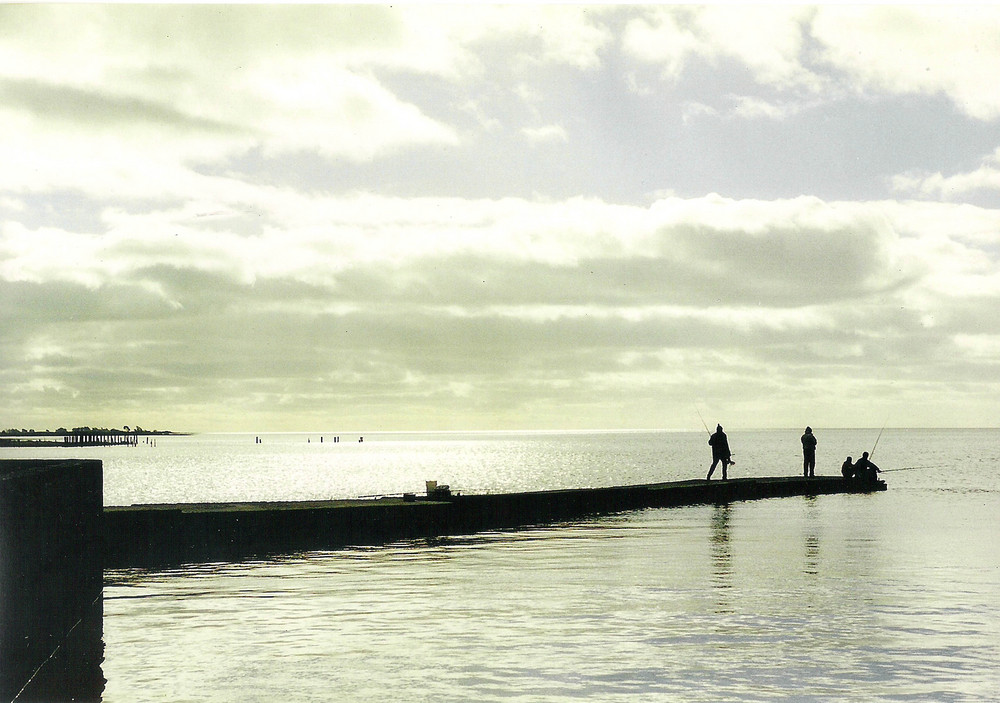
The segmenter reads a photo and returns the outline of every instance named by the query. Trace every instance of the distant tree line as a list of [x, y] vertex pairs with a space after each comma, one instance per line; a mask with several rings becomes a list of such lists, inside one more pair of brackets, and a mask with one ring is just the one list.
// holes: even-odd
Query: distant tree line
[[61, 427], [55, 430], [43, 430], [10, 428], [0, 432], [0, 436], [13, 437], [66, 436], [76, 434], [103, 434], [107, 435], [124, 434], [155, 435], [170, 435], [178, 433], [164, 430], [146, 430], [138, 426], [132, 428], [128, 426], [121, 428], [101, 428], [84, 426], [82, 427], [75, 427], [71, 430]]

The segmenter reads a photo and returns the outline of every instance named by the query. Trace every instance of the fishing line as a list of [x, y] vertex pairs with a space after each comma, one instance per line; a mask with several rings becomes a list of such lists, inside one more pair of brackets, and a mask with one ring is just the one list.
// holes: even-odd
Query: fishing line
[[927, 466], [921, 466], [905, 467], [893, 469], [883, 469], [881, 473], [890, 472], [903, 471], [932, 469], [937, 468], [941, 468], [945, 465], [931, 465]]

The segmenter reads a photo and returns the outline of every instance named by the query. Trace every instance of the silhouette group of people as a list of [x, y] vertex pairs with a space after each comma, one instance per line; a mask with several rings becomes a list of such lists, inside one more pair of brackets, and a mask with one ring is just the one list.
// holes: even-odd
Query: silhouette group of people
[[881, 469], [870, 460], [868, 452], [863, 452], [862, 457], [856, 462], [852, 464], [852, 457], [848, 456], [841, 468], [842, 474], [845, 479], [869, 482], [873, 482], [877, 480], [877, 474], [881, 473]]
[[[712, 449], [712, 462], [705, 480], [711, 480], [717, 466], [721, 463], [722, 473], [722, 480], [728, 480], [728, 466], [734, 464], [727, 436], [719, 423], [715, 433], [711, 434], [708, 442]], [[855, 463], [849, 455], [842, 466], [842, 475], [848, 480], [871, 482], [877, 481], [882, 470], [872, 462], [867, 451]], [[811, 428], [807, 426], [801, 438], [803, 457], [803, 476], [809, 478], [815, 477], [816, 449], [818, 442]]]

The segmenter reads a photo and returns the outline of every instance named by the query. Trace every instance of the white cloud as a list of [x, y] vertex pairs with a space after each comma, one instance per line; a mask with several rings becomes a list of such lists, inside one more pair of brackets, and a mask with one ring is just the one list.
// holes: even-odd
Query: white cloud
[[994, 5], [910, 7], [891, 5], [824, 8], [818, 12], [812, 24], [813, 37], [821, 44], [824, 59], [840, 70], [847, 72], [864, 89], [899, 94], [946, 95], [965, 113], [977, 119], [990, 120], [1000, 117], [1000, 92], [991, 88], [1000, 72], [1000, 8]]
[[777, 104], [773, 102], [752, 96], [741, 96], [735, 98], [735, 106], [732, 112], [738, 117], [748, 119], [766, 118], [780, 120], [799, 111], [800, 107], [795, 104]]
[[892, 186], [895, 191], [905, 193], [913, 193], [950, 200], [958, 199], [982, 191], [1000, 191], [1000, 148], [992, 154], [984, 159], [982, 164], [974, 171], [946, 176], [941, 173], [925, 173], [913, 172], [895, 175], [892, 179]]
[[955, 336], [954, 340], [957, 347], [965, 352], [990, 363], [995, 364], [1000, 363], [1000, 335], [992, 334], [960, 334]]
[[773, 6], [766, 8], [754, 8], [727, 5], [723, 6], [663, 6], [651, 11], [645, 16], [630, 21], [623, 35], [623, 47], [631, 56], [644, 61], [660, 65], [665, 76], [675, 80], [693, 57], [713, 62], [723, 59], [732, 59], [746, 65], [759, 83], [780, 87], [808, 86], [815, 91], [821, 87], [820, 79], [801, 65], [800, 58], [804, 42], [803, 27], [814, 10], [793, 6]]
[[[11, 193], [52, 189], [84, 190], [98, 197], [168, 198], [221, 186], [200, 176], [205, 165], [223, 165], [243, 155], [319, 154], [332, 159], [367, 161], [415, 147], [459, 147], [459, 131], [391, 91], [375, 74], [375, 70], [422, 72], [455, 82], [484, 75], [478, 47], [499, 42], [514, 53], [513, 64], [561, 64], [584, 70], [596, 67], [611, 35], [599, 22], [600, 9], [531, 6], [464, 8], [345, 6], [191, 6], [179, 7], [79, 6], [4, 8], [8, 29], [0, 41], [0, 188]], [[524, 130], [530, 140], [567, 142], [563, 127], [545, 124]], [[480, 125], [500, 125], [498, 118], [478, 108]]]
[[[197, 428], [224, 425], [222, 409], [255, 394], [285, 403], [284, 411], [306, 418], [310, 404], [335, 401], [313, 381], [323, 377], [340, 398], [366, 398], [397, 426], [420, 426], [421, 407], [462, 414], [464, 427], [479, 422], [472, 403], [489, 396], [491, 412], [509, 404], [508, 424], [527, 406], [556, 407], [572, 393], [598, 423], [612, 421], [602, 410], [630, 396], [640, 405], [668, 388], [711, 389], [739, 384], [748, 404], [756, 391], [770, 397], [791, 373], [844, 393], [839, 375], [858, 381], [881, 376], [887, 356], [906, 358], [908, 373], [931, 377], [946, 348], [952, 373], [971, 378], [979, 374], [997, 327], [981, 329], [965, 320], [969, 299], [995, 305], [1000, 293], [994, 250], [1000, 217], [995, 211], [943, 203], [827, 202], [812, 197], [777, 201], [671, 197], [647, 207], [613, 205], [592, 198], [540, 203], [523, 199], [389, 198], [372, 194], [332, 197], [259, 187], [254, 198], [258, 210], [194, 201], [173, 209], [145, 212], [107, 211], [103, 233], [89, 235], [50, 228], [32, 230], [8, 222], [0, 233], [0, 281], [5, 299], [5, 400], [15, 412], [57, 401], [62, 408], [85, 408], [98, 393], [117, 407], [140, 408], [142, 398], [169, 396]], [[133, 370], [121, 387], [94, 377], [90, 370], [100, 364]], [[257, 235], [240, 234], [243, 218], [265, 220]], [[58, 401], [42, 396], [57, 389]]]
[[23, 201], [19, 199], [10, 197], [0, 196], [0, 211], [3, 211], [11, 213], [16, 213], [23, 212], [25, 208], [25, 205]]
[[1000, 117], [1000, 93], [991, 87], [1000, 73], [1000, 9], [992, 5], [960, 6], [794, 6], [742, 8], [727, 4], [722, 6], [663, 6], [630, 21], [623, 35], [623, 49], [634, 58], [660, 67], [665, 77], [676, 81], [694, 58], [713, 64], [728, 59], [744, 66], [758, 84], [787, 92], [793, 99], [840, 98], [845, 92], [902, 95], [946, 96], [962, 111], [975, 119], [990, 120]]
[[[292, 8], [287, 11], [263, 6], [152, 8], [70, 6], [4, 8], [20, 31], [0, 41], [0, 94], [5, 97], [0, 113], [0, 187], [10, 191], [76, 187], [119, 196], [198, 190], [208, 184], [192, 170], [192, 165], [215, 162], [259, 147], [271, 153], [307, 151], [354, 159], [370, 159], [389, 150], [424, 144], [456, 145], [458, 138], [453, 129], [424, 115], [419, 108], [393, 95], [362, 69], [350, 67], [376, 53], [422, 55], [426, 45], [413, 46], [413, 36], [384, 29], [376, 20], [385, 15], [383, 9]], [[360, 47], [351, 33], [368, 26], [382, 39]], [[373, 20], [344, 28], [343, 21]]]
[[539, 127], [527, 127], [522, 129], [522, 131], [529, 141], [533, 143], [560, 142], [568, 142], [568, 135], [565, 129], [559, 125], [546, 125]]
[[687, 101], [683, 106], [683, 112], [682, 117], [683, 123], [687, 125], [696, 121], [703, 116], [713, 116], [718, 114], [718, 110], [708, 105], [695, 101]]
[[333, 157], [342, 156], [367, 161], [388, 150], [404, 146], [426, 144], [455, 145], [459, 140], [454, 130], [427, 117], [416, 106], [401, 101], [371, 78], [359, 76], [348, 71], [320, 63], [312, 65], [297, 62], [292, 66], [273, 63], [243, 81], [248, 90], [248, 114], [256, 114], [252, 126], [260, 133], [264, 149], [269, 152], [317, 151]]
[[697, 53], [700, 47], [700, 42], [693, 32], [682, 27], [678, 17], [670, 10], [664, 10], [650, 16], [632, 20], [627, 26], [622, 39], [623, 47], [631, 56], [646, 62], [660, 65], [665, 76], [675, 80], [684, 69], [688, 56]]
[[601, 64], [600, 51], [612, 41], [610, 31], [599, 22], [602, 14], [611, 10], [607, 8], [564, 5], [479, 5], [468, 11], [454, 12], [452, 8], [440, 8], [429, 15], [418, 9], [419, 14], [444, 27], [450, 39], [460, 45], [468, 48], [484, 42], [515, 41], [512, 60], [516, 62], [563, 64], [580, 69], [593, 69]]
[[[989, 269], [984, 248], [995, 242], [1000, 219], [996, 212], [967, 206], [879, 203], [827, 203], [812, 197], [778, 201], [733, 200], [713, 195], [696, 199], [666, 198], [645, 209], [580, 198], [550, 203], [513, 199], [471, 201], [451, 198], [400, 199], [367, 194], [344, 197], [306, 196], [287, 190], [253, 187], [231, 201], [191, 201], [177, 208], [136, 213], [107, 210], [102, 232], [89, 234], [6, 223], [2, 231], [0, 276], [9, 281], [68, 281], [96, 287], [160, 266], [215, 272], [240, 285], [286, 280], [334, 290], [346, 275], [393, 281], [383, 294], [436, 281], [435, 304], [481, 307], [525, 295], [543, 305], [565, 299], [609, 305], [613, 296], [639, 307], [687, 303], [700, 307], [718, 300], [716, 291], [727, 291], [725, 306], [799, 307], [819, 301], [856, 298], [902, 285], [911, 288], [926, 278], [936, 294], [956, 295], [967, 288], [959, 282], [978, 269], [980, 291]], [[494, 279], [478, 293], [464, 287], [446, 288], [476, 271], [458, 272], [455, 266], [478, 267]], [[255, 204], [253, 212], [243, 208], [244, 199]]]
[[[615, 414], [618, 407], [653, 408], [672, 392], [741, 393], [749, 410], [790, 396], [800, 384], [847, 398], [869, 380], [911, 381], [914, 399], [939, 393], [944, 358], [949, 378], [979, 380], [1000, 327], [992, 315], [1000, 295], [999, 211], [955, 202], [896, 202], [874, 188], [858, 202], [797, 196], [767, 165], [822, 159], [779, 143], [825, 138], [828, 117], [839, 134], [856, 134], [852, 109], [868, 117], [887, 94], [946, 95], [977, 119], [991, 116], [994, 79], [975, 67], [931, 70], [915, 57], [969, 64], [972, 55], [957, 43], [964, 30], [991, 75], [997, 53], [987, 14], [833, 8], [492, 6], [483, 8], [342, 6], [11, 6], [0, 8], [0, 309], [4, 324], [0, 401], [9, 411], [51, 417], [51, 411], [174, 407], [217, 427], [242, 403], [273, 404], [294, 419], [331, 407], [369, 407], [367, 418], [390, 417], [417, 427], [428, 416], [561, 424], [567, 402], [587, 408], [585, 421], [648, 424], [648, 416]], [[997, 189], [1000, 151], [970, 174], [909, 172], [894, 179], [899, 191], [958, 200], [975, 189]], [[748, 170], [761, 179], [737, 190], [757, 197], [700, 196], [764, 142], [782, 157]], [[938, 101], [918, 101], [930, 116], [949, 125]], [[857, 159], [883, 177], [868, 155], [847, 149], [843, 160]], [[844, 101], [836, 115], [812, 109], [827, 100]], [[94, 374], [101, 368], [124, 369], [125, 379]], [[823, 141], [815, 154], [842, 153]]]

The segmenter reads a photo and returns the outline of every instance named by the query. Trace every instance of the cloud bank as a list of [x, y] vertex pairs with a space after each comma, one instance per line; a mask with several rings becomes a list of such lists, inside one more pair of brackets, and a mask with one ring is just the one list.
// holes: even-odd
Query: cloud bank
[[40, 6], [0, 8], [0, 370], [7, 427], [137, 424], [187, 430], [700, 427], [694, 405], [735, 426], [881, 426], [996, 426], [1000, 327], [993, 314], [1000, 294], [1000, 211], [997, 207], [1000, 98], [991, 85], [1000, 57], [1000, 16], [993, 9], [675, 6], [517, 6], [453, 8], [410, 6]]

